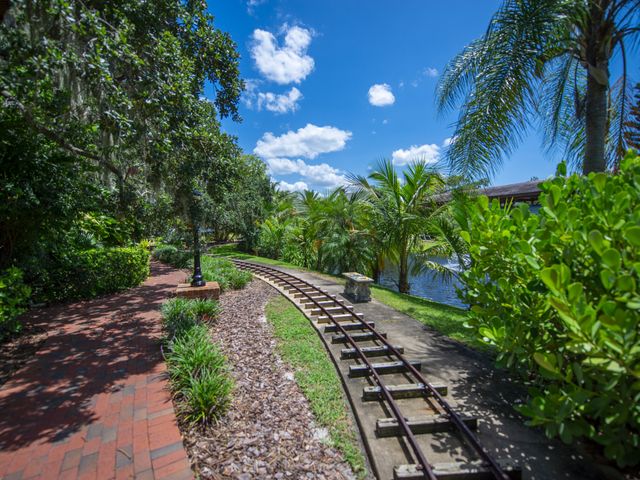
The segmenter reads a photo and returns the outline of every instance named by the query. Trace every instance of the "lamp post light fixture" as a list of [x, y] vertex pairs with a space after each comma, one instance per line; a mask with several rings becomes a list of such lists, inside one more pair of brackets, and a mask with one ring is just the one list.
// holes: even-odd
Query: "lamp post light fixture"
[[[202, 275], [200, 258], [199, 235], [199, 229], [198, 222], [194, 214], [193, 228], [194, 238], [193, 237], [194, 245], [194, 269], [191, 284], [189, 284], [193, 287], [202, 287], [206, 285], [206, 281], [204, 279]], [[202, 193], [197, 190], [194, 190], [193, 193], [196, 198], [201, 197]]]

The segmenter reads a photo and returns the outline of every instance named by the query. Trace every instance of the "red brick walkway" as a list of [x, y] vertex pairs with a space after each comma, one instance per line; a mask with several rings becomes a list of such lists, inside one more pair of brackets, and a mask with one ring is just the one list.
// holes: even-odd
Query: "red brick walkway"
[[97, 299], [33, 311], [27, 319], [49, 329], [50, 335], [38, 353], [0, 389], [0, 478], [4, 480], [35, 478], [88, 478], [185, 479], [193, 477], [178, 428], [164, 373], [165, 367], [159, 348], [160, 322], [158, 307], [184, 277], [184, 273], [157, 264], [152, 266], [152, 276], [141, 286], [126, 292]]

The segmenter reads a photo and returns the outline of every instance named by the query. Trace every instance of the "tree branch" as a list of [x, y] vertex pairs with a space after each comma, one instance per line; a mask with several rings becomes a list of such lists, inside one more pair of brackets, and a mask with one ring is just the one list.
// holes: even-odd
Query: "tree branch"
[[24, 118], [29, 125], [39, 133], [55, 143], [61, 148], [70, 153], [93, 161], [103, 166], [108, 170], [122, 180], [122, 174], [113, 163], [99, 156], [73, 145], [60, 136], [59, 134], [41, 125], [34, 117], [30, 110], [6, 90], [1, 90], [0, 95], [6, 99], [5, 103], [15, 106], [23, 114]]

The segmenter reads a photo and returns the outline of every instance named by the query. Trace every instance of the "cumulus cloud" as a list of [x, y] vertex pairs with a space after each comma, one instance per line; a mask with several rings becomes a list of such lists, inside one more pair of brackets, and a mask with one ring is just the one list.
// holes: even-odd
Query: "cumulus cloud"
[[436, 68], [432, 67], [428, 67], [424, 69], [423, 73], [425, 76], [433, 78], [438, 76], [439, 75], [439, 71]]
[[307, 163], [300, 159], [294, 160], [283, 158], [272, 158], [266, 160], [270, 172], [274, 175], [282, 175], [297, 174], [301, 176], [311, 184], [328, 188], [332, 188], [346, 184], [347, 180], [343, 173], [339, 170], [325, 163], [313, 165]]
[[418, 146], [414, 145], [406, 149], [401, 149], [395, 150], [392, 154], [392, 161], [395, 166], [403, 166], [408, 164], [413, 161], [423, 160], [428, 163], [434, 163], [438, 161], [440, 154], [441, 147], [435, 144], [426, 144]]
[[312, 36], [312, 31], [298, 26], [289, 27], [286, 23], [282, 29], [285, 33], [283, 45], [279, 45], [275, 36], [270, 32], [259, 29], [253, 31], [253, 42], [251, 48], [251, 55], [255, 62], [258, 69], [266, 78], [279, 84], [299, 83], [310, 74], [314, 67], [314, 59], [306, 53], [311, 42]]
[[395, 97], [392, 92], [390, 85], [386, 84], [375, 84], [371, 86], [368, 92], [368, 98], [371, 105], [380, 107], [394, 104], [395, 100]]
[[287, 191], [291, 192], [298, 191], [304, 191], [309, 189], [307, 184], [305, 182], [299, 181], [293, 183], [289, 183], [285, 181], [281, 181], [277, 183], [276, 188], [281, 191]]
[[295, 131], [289, 131], [279, 137], [267, 131], [257, 143], [253, 152], [265, 159], [283, 157], [303, 157], [313, 159], [320, 154], [342, 150], [352, 135], [351, 131], [346, 131], [330, 126], [318, 126], [309, 124]]
[[298, 102], [302, 97], [302, 93], [296, 87], [292, 87], [288, 93], [282, 94], [277, 94], [269, 92], [259, 92], [257, 95], [257, 107], [259, 111], [264, 108], [267, 110], [275, 113], [282, 114], [289, 112], [295, 112], [298, 108]]

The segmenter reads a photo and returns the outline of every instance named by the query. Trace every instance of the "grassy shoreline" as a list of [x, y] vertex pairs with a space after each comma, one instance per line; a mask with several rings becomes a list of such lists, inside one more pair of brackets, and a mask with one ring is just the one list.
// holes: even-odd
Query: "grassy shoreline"
[[351, 420], [341, 382], [333, 364], [315, 330], [308, 320], [289, 300], [282, 296], [277, 296], [266, 305], [266, 319], [272, 325], [277, 342], [277, 350], [280, 355], [294, 370], [295, 379], [307, 399], [319, 425], [328, 429], [331, 444], [339, 450], [359, 478], [366, 476], [365, 461], [357, 437], [355, 427]]

